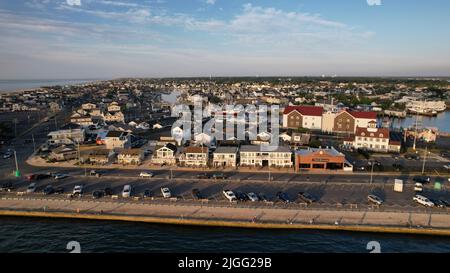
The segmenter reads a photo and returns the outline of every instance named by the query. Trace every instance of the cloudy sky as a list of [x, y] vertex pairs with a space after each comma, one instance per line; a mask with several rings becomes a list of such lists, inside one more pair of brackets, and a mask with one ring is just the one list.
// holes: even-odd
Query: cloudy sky
[[435, 0], [250, 0], [29, 0], [0, 1], [0, 79], [39, 79], [106, 78], [136, 76], [142, 77], [201, 76], [253, 76], [257, 75], [298, 76], [318, 75], [365, 76], [450, 76], [450, 1]]

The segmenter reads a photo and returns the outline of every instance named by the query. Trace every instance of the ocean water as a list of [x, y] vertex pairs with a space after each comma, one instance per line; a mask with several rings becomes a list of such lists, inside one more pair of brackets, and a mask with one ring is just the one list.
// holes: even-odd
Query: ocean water
[[367, 244], [371, 241], [380, 242], [381, 252], [392, 253], [425, 252], [450, 253], [450, 237], [444, 237], [342, 232], [328, 231], [275, 230], [223, 228], [199, 227], [120, 222], [56, 219], [3, 217], [0, 221], [0, 252], [51, 252], [64, 253], [69, 252], [66, 248], [68, 242], [73, 241], [80, 242], [81, 252], [98, 253], [123, 252], [184, 252], [188, 253], [205, 252], [219, 253], [223, 252], [300, 253], [368, 253]]
[[45, 80], [0, 80], [0, 93], [2, 93], [20, 90], [38, 88], [43, 86], [66, 85], [80, 84], [83, 83], [96, 81], [97, 79], [49, 79]]

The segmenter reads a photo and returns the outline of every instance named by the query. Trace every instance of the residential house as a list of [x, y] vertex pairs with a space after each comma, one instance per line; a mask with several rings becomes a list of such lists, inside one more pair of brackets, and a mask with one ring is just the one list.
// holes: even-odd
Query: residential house
[[64, 145], [62, 145], [52, 150], [49, 156], [49, 159], [57, 161], [65, 161], [74, 159], [78, 158], [78, 154], [77, 150], [71, 147], [68, 147]]
[[113, 102], [109, 104], [107, 108], [107, 112], [120, 112], [121, 110], [121, 109], [120, 105], [116, 102]]
[[127, 132], [121, 131], [109, 131], [105, 137], [105, 141], [106, 149], [111, 149], [109, 150], [118, 149], [124, 149], [131, 148], [131, 134]]
[[170, 143], [169, 143], [162, 146], [157, 146], [154, 153], [153, 154], [151, 161], [153, 164], [166, 165], [176, 165], [176, 158], [177, 148], [174, 144]]
[[144, 151], [141, 149], [124, 149], [120, 151], [119, 150], [117, 157], [117, 161], [119, 164], [128, 165], [141, 165], [144, 159]]
[[125, 118], [122, 112], [118, 111], [119, 112], [111, 112], [107, 111], [109, 112], [103, 113], [103, 120], [106, 122], [112, 123], [113, 122], [125, 122]]
[[289, 147], [283, 146], [278, 146], [275, 150], [269, 151], [263, 150], [261, 146], [257, 145], [243, 145], [240, 148], [239, 156], [240, 154], [240, 166], [255, 167], [267, 167], [265, 166], [274, 167], [285, 167], [289, 168], [293, 166], [292, 159], [292, 153]]
[[204, 146], [203, 147], [199, 146], [190, 146], [185, 148], [182, 154], [179, 158], [179, 161], [182, 166], [197, 167], [206, 167], [208, 166], [209, 156], [209, 148]]
[[83, 129], [66, 129], [68, 130], [63, 130], [53, 131], [48, 134], [48, 144], [52, 145], [65, 144], [78, 144], [83, 142], [85, 138], [85, 130]]
[[304, 128], [316, 130], [320, 130], [322, 127], [322, 120], [323, 108], [315, 106], [287, 106], [283, 113], [283, 128], [291, 128], [295, 129], [300, 128]]
[[213, 156], [213, 166], [216, 167], [221, 167], [225, 168], [227, 167], [231, 167], [235, 168], [237, 166], [238, 152], [238, 148], [234, 146], [220, 146], [214, 151]]
[[106, 149], [94, 149], [92, 150], [86, 150], [81, 152], [80, 159], [81, 163], [86, 164], [105, 165], [114, 161], [115, 155], [114, 151]]

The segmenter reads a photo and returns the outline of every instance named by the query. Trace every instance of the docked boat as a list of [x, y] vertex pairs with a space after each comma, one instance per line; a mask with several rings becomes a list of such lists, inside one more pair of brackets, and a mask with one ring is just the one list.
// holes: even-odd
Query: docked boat
[[413, 102], [408, 102], [406, 106], [407, 110], [410, 114], [415, 114], [429, 116], [435, 116], [440, 112], [441, 112], [445, 111], [447, 107], [444, 101], [411, 101]]

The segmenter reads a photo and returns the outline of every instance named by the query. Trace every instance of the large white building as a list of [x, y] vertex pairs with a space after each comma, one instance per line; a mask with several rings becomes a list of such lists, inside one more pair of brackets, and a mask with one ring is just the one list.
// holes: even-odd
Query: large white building
[[255, 167], [264, 167], [268, 166], [273, 167], [292, 167], [292, 153], [289, 147], [282, 146], [278, 146], [275, 150], [271, 151], [263, 151], [259, 145], [244, 145], [240, 147], [240, 166]]
[[316, 130], [322, 130], [322, 120], [323, 108], [314, 106], [287, 106], [283, 113], [283, 127], [286, 128], [294, 128], [292, 129], [304, 128]]
[[85, 130], [83, 129], [69, 129], [67, 130], [61, 130], [50, 132], [48, 135], [48, 143], [53, 145], [62, 144], [76, 144], [81, 143], [84, 141], [85, 137]]

